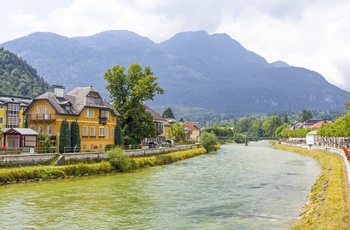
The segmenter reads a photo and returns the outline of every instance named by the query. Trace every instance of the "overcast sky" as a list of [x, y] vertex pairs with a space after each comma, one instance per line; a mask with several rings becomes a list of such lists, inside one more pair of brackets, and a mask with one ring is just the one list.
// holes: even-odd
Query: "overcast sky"
[[140, 35], [145, 36], [156, 42], [161, 42], [170, 38], [178, 32], [204, 30], [210, 34], [217, 33], [225, 33], [242, 44], [246, 48], [266, 58], [268, 62], [282, 60], [291, 65], [303, 67], [319, 72], [331, 83], [345, 90], [350, 91], [350, 0], [187, 0], [0, 0], [0, 43], [15, 39], [39, 31], [45, 31], [52, 32], [69, 37], [90, 35], [107, 30], [130, 30]]

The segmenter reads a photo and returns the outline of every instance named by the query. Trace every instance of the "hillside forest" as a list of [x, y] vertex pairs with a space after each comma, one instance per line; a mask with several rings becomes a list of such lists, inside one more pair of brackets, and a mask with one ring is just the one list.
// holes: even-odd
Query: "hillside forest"
[[23, 60], [16, 55], [0, 47], [0, 95], [3, 96], [9, 95], [12, 96], [21, 96], [26, 97], [33, 98], [45, 92], [49, 89], [49, 84], [41, 77], [37, 75], [37, 71]]

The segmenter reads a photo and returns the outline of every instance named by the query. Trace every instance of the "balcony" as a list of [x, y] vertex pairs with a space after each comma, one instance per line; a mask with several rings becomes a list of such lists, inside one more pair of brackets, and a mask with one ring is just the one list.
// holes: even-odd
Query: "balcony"
[[55, 120], [57, 119], [57, 115], [52, 113], [48, 114], [29, 114], [27, 117], [28, 121], [50, 121]]
[[102, 124], [107, 124], [107, 119], [109, 118], [105, 117], [99, 117], [99, 123]]

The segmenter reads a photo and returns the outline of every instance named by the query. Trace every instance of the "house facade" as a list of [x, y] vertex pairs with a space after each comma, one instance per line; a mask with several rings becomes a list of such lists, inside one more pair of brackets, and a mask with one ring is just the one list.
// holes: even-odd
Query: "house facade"
[[29, 98], [13, 96], [1, 96], [0, 99], [0, 129], [5, 128], [23, 128], [24, 126], [23, 112], [28, 106], [31, 102], [32, 100]]
[[191, 122], [187, 121], [183, 123], [184, 128], [186, 132], [186, 140], [192, 140], [196, 142], [199, 142], [200, 132], [200, 127], [199, 123], [195, 122]]
[[146, 105], [145, 104], [146, 110], [149, 114], [150, 113], [153, 119], [155, 125], [157, 129], [157, 136], [154, 138], [145, 138], [142, 142], [143, 145], [147, 145], [150, 142], [154, 142], [161, 143], [165, 142], [164, 129], [164, 124], [166, 121], [166, 119], [164, 118], [156, 112]]
[[92, 151], [95, 149], [104, 150], [106, 145], [114, 144], [114, 136], [116, 124], [119, 114], [108, 101], [103, 100], [98, 92], [90, 86], [86, 87], [78, 87], [74, 89], [66, 94], [64, 92], [64, 87], [60, 86], [54, 86], [54, 92], [47, 92], [35, 98], [30, 104], [24, 112], [27, 119], [28, 127], [42, 134], [49, 135], [57, 147], [59, 144], [59, 138], [62, 121], [66, 120], [70, 125], [74, 120], [78, 123], [80, 131], [81, 151]]

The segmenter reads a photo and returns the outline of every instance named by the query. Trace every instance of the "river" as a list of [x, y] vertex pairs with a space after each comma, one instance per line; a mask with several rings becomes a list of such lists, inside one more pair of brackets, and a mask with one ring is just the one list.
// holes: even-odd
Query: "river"
[[310, 191], [320, 172], [320, 164], [312, 158], [297, 154], [276, 149], [268, 142], [250, 142], [249, 146], [239, 145], [222, 145], [218, 153], [199, 156], [191, 159], [163, 166], [148, 168], [128, 173], [94, 176], [41, 182], [0, 186], [0, 229], [288, 229], [296, 221]]

